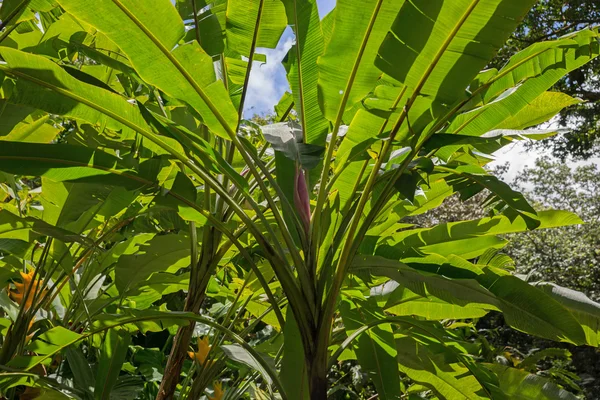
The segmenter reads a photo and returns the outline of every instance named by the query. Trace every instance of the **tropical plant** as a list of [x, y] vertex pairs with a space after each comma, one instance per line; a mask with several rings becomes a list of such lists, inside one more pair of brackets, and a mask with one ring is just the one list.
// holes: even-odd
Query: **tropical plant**
[[[488, 362], [457, 332], [463, 321], [499, 310], [514, 329], [553, 340], [597, 347], [600, 306], [579, 293], [552, 285], [531, 285], [512, 275], [495, 251], [507, 243], [497, 235], [581, 223], [578, 217], [567, 211], [535, 211], [524, 197], [484, 170], [490, 153], [515, 140], [544, 138], [557, 132], [522, 130], [546, 120], [576, 100], [547, 90], [561, 77], [596, 57], [600, 51], [597, 30], [585, 30], [557, 40], [539, 43], [515, 55], [502, 69], [483, 70], [535, 1], [531, 0], [339, 0], [334, 11], [320, 21], [315, 0], [219, 0], [214, 2], [153, 0], [4, 0], [1, 11], [2, 136], [0, 160], [5, 197], [0, 214], [1, 279], [8, 287], [0, 297], [3, 312], [0, 387], [6, 397], [147, 398], [239, 398], [326, 399], [329, 371], [340, 359], [356, 359], [383, 400], [413, 394], [443, 399], [513, 398], [536, 399], [573, 398], [566, 390], [523, 369]], [[291, 90], [276, 107], [277, 123], [260, 126], [242, 118], [251, 69], [264, 60], [259, 48], [274, 47], [288, 24], [297, 40], [285, 60]], [[495, 212], [492, 217], [441, 224], [429, 229], [416, 229], [404, 220], [433, 208], [456, 192], [466, 199], [485, 189]]]

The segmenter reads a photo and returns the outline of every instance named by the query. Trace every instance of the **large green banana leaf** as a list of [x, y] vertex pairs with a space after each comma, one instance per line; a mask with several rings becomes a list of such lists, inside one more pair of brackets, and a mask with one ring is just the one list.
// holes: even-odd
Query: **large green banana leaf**
[[319, 106], [317, 82], [318, 76], [317, 61], [323, 50], [324, 43], [316, 0], [283, 0], [289, 23], [293, 26], [296, 39], [296, 43], [290, 50], [287, 57], [286, 66], [288, 73], [288, 77], [294, 98], [295, 106], [299, 116], [299, 120], [304, 130], [304, 139], [306, 143], [324, 146], [329, 127], [327, 121], [322, 114]]
[[342, 117], [345, 111], [364, 98], [374, 87], [379, 77], [380, 73], [374, 64], [378, 48], [390, 29], [395, 17], [404, 1], [380, 0], [359, 1], [351, 0], [339, 0], [332, 14], [332, 30], [323, 54], [319, 58], [319, 93], [324, 115], [333, 122]]
[[253, 50], [258, 47], [269, 48], [275, 48], [283, 31], [287, 25], [287, 21], [283, 3], [279, 0], [254, 0], [250, 1], [238, 0], [229, 0], [227, 10], [227, 31], [226, 31], [228, 47], [242, 55], [248, 57]]
[[443, 109], [464, 98], [465, 94], [464, 90], [504, 43], [534, 1], [477, 0], [437, 1], [422, 0], [405, 2], [390, 31], [380, 48], [376, 64], [381, 70], [406, 86], [407, 90], [400, 92], [395, 102], [398, 107], [411, 106], [408, 117], [415, 132], [419, 132], [433, 119], [440, 115]]
[[179, 44], [185, 33], [183, 22], [168, 0], [152, 0], [141, 3], [134, 0], [105, 0], [95, 1], [92, 8], [89, 3], [76, 0], [62, 0], [58, 3], [68, 12], [102, 32], [120, 48], [130, 60], [134, 68], [143, 79], [171, 96], [187, 103], [198, 112], [202, 119], [215, 134], [228, 138], [235, 132], [237, 121], [237, 114], [222, 83], [216, 80], [211, 59], [197, 43]]
[[[382, 324], [361, 335], [353, 345], [358, 360], [362, 368], [371, 378], [381, 399], [401, 399], [400, 382], [396, 360], [397, 352], [393, 345], [389, 345], [394, 341], [391, 325]], [[373, 302], [349, 297], [342, 300], [340, 309], [346, 332], [349, 336], [363, 326], [383, 318], [383, 314], [378, 312], [377, 307], [373, 307]]]
[[567, 73], [580, 67], [600, 54], [600, 45], [598, 41], [598, 33], [591, 30], [584, 30], [573, 35], [569, 38], [559, 40], [555, 42], [542, 43], [532, 47], [518, 54], [495, 76], [490, 79], [489, 89], [485, 90], [483, 96], [484, 104], [480, 107], [456, 117], [448, 128], [448, 132], [459, 133], [466, 135], [479, 136], [491, 130], [505, 127], [509, 128], [513, 117], [535, 100]]

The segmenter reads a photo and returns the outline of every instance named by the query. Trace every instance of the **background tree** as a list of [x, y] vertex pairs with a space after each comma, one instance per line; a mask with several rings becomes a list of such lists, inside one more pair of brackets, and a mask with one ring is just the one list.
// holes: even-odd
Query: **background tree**
[[[600, 169], [594, 164], [571, 168], [563, 163], [554, 161], [546, 156], [537, 160], [533, 167], [525, 169], [516, 179], [531, 201], [535, 202], [539, 208], [555, 208], [575, 211], [585, 222], [583, 225], [559, 228], [555, 230], [533, 232], [515, 235], [511, 235], [511, 240], [505, 251], [514, 259], [518, 273], [523, 274], [528, 281], [551, 281], [583, 292], [596, 301], [600, 298]], [[560, 345], [542, 340], [536, 340], [516, 332], [504, 324], [495, 329], [493, 341], [511, 347], [517, 352], [526, 353], [534, 349], [545, 349], [559, 347], [571, 353], [571, 360], [566, 362], [562, 360], [546, 363], [545, 367], [552, 373], [561, 367], [578, 375], [581, 380], [577, 382], [587, 400], [600, 398], [600, 355], [596, 350], [591, 348]]]
[[592, 164], [571, 169], [566, 165], [545, 157], [537, 160], [534, 167], [525, 169], [517, 179], [531, 200], [538, 204], [539, 208], [549, 208], [570, 210], [578, 214], [586, 223], [578, 226], [562, 227], [555, 230], [542, 231], [513, 235], [506, 251], [516, 261], [518, 273], [527, 274], [529, 281], [543, 280], [556, 282], [583, 292], [596, 301], [600, 298], [600, 171], [597, 165]]

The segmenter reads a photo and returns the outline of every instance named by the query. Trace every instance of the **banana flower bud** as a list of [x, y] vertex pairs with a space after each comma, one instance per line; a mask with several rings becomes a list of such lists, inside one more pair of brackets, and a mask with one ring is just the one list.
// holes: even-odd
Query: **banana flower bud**
[[305, 231], [308, 235], [310, 224], [311, 213], [310, 206], [310, 198], [307, 185], [304, 171], [302, 168], [297, 166], [296, 169], [295, 179], [294, 196], [294, 205], [297, 211], [304, 226]]

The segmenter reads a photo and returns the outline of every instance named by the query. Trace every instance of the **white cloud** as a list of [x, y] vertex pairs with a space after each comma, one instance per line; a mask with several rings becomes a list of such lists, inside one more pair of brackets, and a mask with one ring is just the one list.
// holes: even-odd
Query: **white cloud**
[[[548, 155], [551, 159], [556, 160], [552, 155], [550, 150], [544, 149], [526, 149], [525, 141], [519, 141], [505, 147], [493, 154], [497, 160], [489, 164], [491, 166], [502, 164], [508, 162], [511, 166], [503, 179], [510, 184], [526, 167], [533, 167], [537, 158]], [[584, 161], [577, 161], [567, 160], [567, 164], [572, 168], [579, 166], [591, 164], [600, 164], [600, 157], [594, 157]]]
[[255, 62], [252, 67], [244, 109], [244, 114], [246, 118], [250, 118], [253, 114], [264, 114], [273, 112], [273, 107], [289, 87], [286, 77], [285, 70], [281, 62], [295, 41], [290, 29], [288, 28], [283, 35], [275, 49], [259, 49], [259, 53], [267, 54], [267, 62], [262, 64]]
[[510, 167], [503, 179], [507, 182], [511, 182], [527, 167], [532, 167], [534, 164], [536, 159], [544, 155], [551, 155], [548, 151], [537, 149], [526, 149], [524, 141], [516, 141], [493, 154], [496, 160], [489, 164], [491, 167], [509, 162]]
[[[534, 166], [537, 159], [541, 157], [546, 156], [556, 161], [558, 159], [552, 155], [551, 150], [542, 148], [527, 148], [525, 140], [521, 141], [516, 141], [494, 153], [495, 161], [489, 164], [491, 167], [509, 162], [509, 169], [507, 173], [502, 179], [508, 183], [513, 182], [516, 177], [526, 168]], [[566, 130], [560, 126], [556, 117], [541, 125], [539, 129], [546, 130]], [[600, 158], [594, 157], [587, 160], [575, 162], [571, 160], [567, 160], [567, 165], [572, 168], [592, 163], [596, 164], [600, 162]]]

